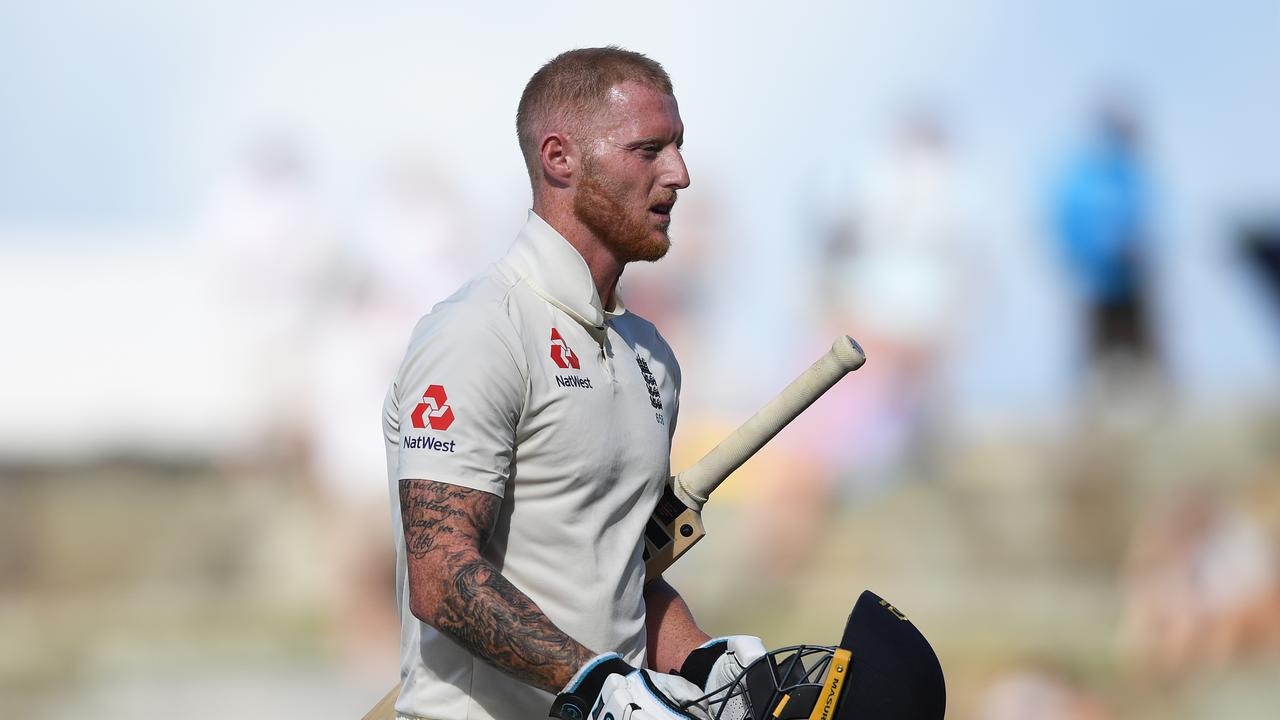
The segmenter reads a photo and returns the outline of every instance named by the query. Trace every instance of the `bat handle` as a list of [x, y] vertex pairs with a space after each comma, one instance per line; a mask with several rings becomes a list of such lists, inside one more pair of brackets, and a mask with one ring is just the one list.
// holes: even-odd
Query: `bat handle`
[[866, 359], [864, 351], [850, 336], [842, 335], [834, 341], [832, 348], [740, 427], [727, 437], [694, 466], [675, 476], [672, 486], [677, 496], [689, 507], [699, 511], [716, 487], [795, 418], [846, 374], [862, 366]]
[[[866, 361], [866, 355], [860, 345], [851, 337], [843, 334], [834, 341], [829, 354], [844, 371], [840, 375], [859, 369]], [[821, 358], [818, 362], [822, 362]]]

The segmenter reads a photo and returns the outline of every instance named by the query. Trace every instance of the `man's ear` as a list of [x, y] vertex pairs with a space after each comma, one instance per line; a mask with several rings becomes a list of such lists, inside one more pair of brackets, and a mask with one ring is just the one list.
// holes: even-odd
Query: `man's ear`
[[574, 144], [567, 136], [559, 133], [551, 133], [543, 138], [540, 148], [540, 159], [542, 171], [548, 182], [554, 187], [568, 187], [578, 170], [579, 162]]

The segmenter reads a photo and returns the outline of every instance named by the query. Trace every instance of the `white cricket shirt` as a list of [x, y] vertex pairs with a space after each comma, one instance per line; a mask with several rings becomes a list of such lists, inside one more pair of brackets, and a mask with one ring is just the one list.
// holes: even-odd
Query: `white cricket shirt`
[[574, 247], [533, 212], [508, 254], [422, 318], [412, 333], [407, 353], [386, 399], [383, 419], [397, 552], [397, 593], [401, 624], [401, 671], [403, 688], [395, 709], [401, 714], [437, 720], [522, 720], [546, 716], [554, 697], [517, 681], [476, 657], [410, 613], [398, 488], [401, 478], [440, 481], [492, 493], [503, 498], [495, 532], [483, 553], [510, 582], [530, 597], [559, 628], [595, 652], [616, 651], [635, 666], [644, 664], [646, 647], [642, 532], [669, 476], [670, 441], [678, 408], [679, 369], [668, 345], [649, 322], [624, 309], [615, 292], [615, 308], [603, 309], [586, 263]]

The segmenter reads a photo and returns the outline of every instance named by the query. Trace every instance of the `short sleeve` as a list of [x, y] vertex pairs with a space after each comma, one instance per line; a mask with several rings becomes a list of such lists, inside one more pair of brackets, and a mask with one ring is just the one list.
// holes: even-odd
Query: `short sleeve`
[[400, 433], [398, 456], [398, 479], [422, 479], [445, 482], [503, 496], [511, 474], [516, 429], [526, 396], [527, 380], [521, 345], [514, 326], [500, 307], [477, 309], [454, 305], [424, 318], [416, 328], [394, 389], [397, 397]]

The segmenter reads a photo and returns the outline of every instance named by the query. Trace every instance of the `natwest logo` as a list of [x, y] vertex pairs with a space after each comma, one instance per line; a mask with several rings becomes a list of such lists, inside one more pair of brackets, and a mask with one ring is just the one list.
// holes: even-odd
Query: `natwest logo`
[[417, 428], [425, 428], [428, 423], [433, 430], [444, 431], [448, 429], [454, 420], [454, 414], [451, 408], [447, 403], [447, 395], [443, 386], [433, 384], [426, 389], [422, 398], [422, 402], [418, 404], [411, 416], [412, 425]]
[[551, 330], [551, 357], [558, 367], [562, 369], [580, 369], [580, 362], [576, 355], [562, 338], [557, 329], [553, 327]]

